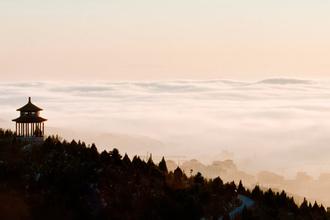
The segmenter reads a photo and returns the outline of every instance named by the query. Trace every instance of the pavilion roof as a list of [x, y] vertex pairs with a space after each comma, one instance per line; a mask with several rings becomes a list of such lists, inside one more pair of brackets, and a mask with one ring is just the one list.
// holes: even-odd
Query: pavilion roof
[[38, 123], [43, 122], [48, 120], [39, 116], [33, 115], [23, 115], [18, 118], [11, 120], [19, 123]]
[[29, 97], [28, 102], [27, 104], [22, 107], [18, 109], [17, 110], [17, 111], [26, 112], [36, 112], [44, 110], [40, 108], [35, 105], [31, 102], [31, 97]]

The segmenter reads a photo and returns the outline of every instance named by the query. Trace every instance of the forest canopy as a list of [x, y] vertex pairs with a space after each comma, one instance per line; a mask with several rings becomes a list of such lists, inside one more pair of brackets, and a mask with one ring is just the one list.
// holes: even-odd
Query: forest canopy
[[81, 141], [62, 141], [56, 136], [49, 137], [41, 144], [31, 144], [22, 142], [16, 139], [12, 131], [0, 129], [0, 219], [7, 219], [203, 219], [231, 218], [230, 213], [242, 204], [238, 195], [243, 195], [255, 201], [253, 208], [245, 209], [236, 216], [239, 219], [327, 219], [327, 214], [323, 206], [316, 203], [312, 205], [306, 201], [300, 206], [295, 203], [292, 197], [288, 197], [285, 192], [276, 193], [269, 189], [264, 191], [257, 186], [252, 190], [246, 189], [240, 181], [237, 185], [233, 182], [224, 183], [220, 177], [209, 179], [204, 178], [201, 173], [187, 175], [179, 167], [169, 172], [164, 158], [156, 165], [151, 156], [146, 162], [137, 155], [130, 159], [127, 154], [121, 155], [118, 149], [99, 152], [94, 144], [88, 145]]

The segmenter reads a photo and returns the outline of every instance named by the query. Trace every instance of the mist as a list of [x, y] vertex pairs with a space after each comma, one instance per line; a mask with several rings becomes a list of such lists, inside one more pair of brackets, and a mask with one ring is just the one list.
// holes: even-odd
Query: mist
[[26, 83], [6, 82], [0, 83], [0, 127], [14, 129], [14, 123], [10, 121], [19, 114], [14, 110], [26, 104], [28, 95], [32, 97], [32, 102], [45, 110], [41, 114], [49, 120], [46, 124], [46, 134], [57, 134], [66, 139], [81, 139], [89, 143], [95, 142], [100, 150], [117, 148], [123, 153], [143, 155], [152, 154], [156, 158], [163, 156], [178, 163], [192, 159], [196, 159], [206, 164], [219, 160], [232, 159], [244, 171], [254, 175], [265, 170], [274, 172], [287, 178], [294, 178], [297, 172], [303, 171], [315, 178], [322, 173], [330, 172], [330, 151], [328, 150], [330, 141], [330, 83], [322, 81], [280, 78], [260, 80], [255, 82], [224, 80], [193, 81], [185, 80], [161, 81], [130, 81], [112, 82], [108, 81], [88, 82], [30, 82]]

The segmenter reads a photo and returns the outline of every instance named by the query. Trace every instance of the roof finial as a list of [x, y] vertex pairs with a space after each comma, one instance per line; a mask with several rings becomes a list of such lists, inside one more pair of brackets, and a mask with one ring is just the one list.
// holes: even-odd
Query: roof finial
[[29, 102], [31, 102], [31, 97], [28, 98]]

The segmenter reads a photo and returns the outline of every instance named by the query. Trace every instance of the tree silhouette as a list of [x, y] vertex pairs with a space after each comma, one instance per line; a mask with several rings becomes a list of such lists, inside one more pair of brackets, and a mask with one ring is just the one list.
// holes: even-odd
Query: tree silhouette
[[164, 158], [163, 156], [162, 159], [159, 163], [159, 165], [158, 165], [160, 170], [164, 173], [167, 174], [168, 172], [168, 171], [165, 159]]
[[164, 157], [156, 167], [150, 156], [147, 162], [135, 155], [131, 161], [126, 153], [123, 158], [117, 149], [99, 152], [93, 143], [90, 147], [81, 141], [62, 141], [56, 136], [48, 137], [42, 145], [32, 145], [29, 150], [25, 150], [26, 142], [14, 141], [14, 136], [12, 132], [0, 129], [0, 219], [66, 219], [99, 219], [103, 220], [112, 219], [154, 219], [158, 220], [169, 219], [219, 219], [222, 215], [223, 219], [230, 219], [228, 213], [241, 205], [237, 194], [242, 194], [254, 200], [255, 204], [252, 208], [243, 210], [236, 218], [241, 219], [270, 219], [325, 220], [327, 213], [323, 206], [316, 202], [312, 205], [305, 199], [300, 208], [284, 191], [276, 193], [270, 189], [264, 192], [258, 185], [251, 192], [245, 189], [241, 180], [237, 187], [234, 182], [224, 183], [220, 177], [213, 179], [205, 179], [201, 173], [187, 177], [181, 168], [177, 167], [174, 171], [168, 171]]
[[246, 191], [243, 185], [241, 180], [240, 179], [239, 184], [237, 190], [238, 193], [241, 194], [245, 194], [246, 192]]

